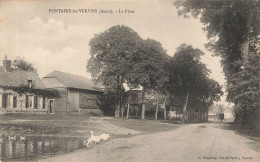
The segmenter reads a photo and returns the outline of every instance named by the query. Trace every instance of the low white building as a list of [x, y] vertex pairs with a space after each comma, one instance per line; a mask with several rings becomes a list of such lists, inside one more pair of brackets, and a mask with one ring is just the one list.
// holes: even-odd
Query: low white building
[[45, 113], [50, 112], [52, 101], [47, 98], [44, 94], [46, 92], [45, 87], [38, 76], [35, 72], [29, 71], [19, 70], [11, 68], [11, 60], [7, 60], [7, 58], [5, 55], [5, 60], [3, 60], [3, 67], [0, 66], [0, 113], [9, 113], [16, 112], [14, 113], [25, 112], [30, 112]]

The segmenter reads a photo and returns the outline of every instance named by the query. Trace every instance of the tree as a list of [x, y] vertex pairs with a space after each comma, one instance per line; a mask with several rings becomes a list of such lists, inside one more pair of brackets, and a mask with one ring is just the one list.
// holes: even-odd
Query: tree
[[113, 85], [111, 84], [116, 84], [117, 94], [117, 103], [115, 115], [119, 117], [119, 110], [123, 108], [122, 102], [123, 90], [122, 92], [123, 86], [124, 81], [125, 83], [125, 78], [128, 73], [128, 71], [132, 69], [134, 65], [134, 61], [132, 56], [137, 52], [138, 46], [142, 41], [141, 37], [133, 30], [129, 27], [117, 25], [110, 28], [104, 32], [99, 34], [92, 38], [89, 44], [90, 46], [90, 52], [91, 58], [88, 60], [87, 69], [91, 74], [93, 79], [94, 80], [101, 83], [106, 86]]
[[15, 69], [23, 70], [27, 71], [31, 71], [37, 73], [37, 69], [33, 67], [33, 64], [29, 63], [28, 62], [23, 59], [25, 58], [18, 57], [13, 61], [13, 65]]
[[[168, 71], [165, 65], [166, 61], [171, 57], [166, 54], [166, 51], [162, 48], [161, 43], [151, 39], [145, 39], [140, 45], [137, 52], [133, 55], [134, 65], [129, 71], [127, 75], [126, 76], [126, 80], [128, 84], [131, 88], [135, 88], [141, 86], [142, 86], [143, 89], [142, 96], [143, 103], [144, 103], [144, 98], [146, 90], [150, 89], [156, 91], [157, 93], [165, 93], [166, 89], [165, 85], [168, 80]], [[144, 118], [145, 109], [144, 104], [142, 106], [142, 118]], [[157, 113], [155, 114], [155, 119], [157, 119]], [[157, 106], [156, 111], [157, 112], [158, 112], [158, 106]], [[158, 105], [158, 98], [157, 100], [157, 105]], [[157, 99], [158, 97], [159, 95], [157, 95]]]
[[[228, 101], [233, 102], [236, 104], [237, 113], [236, 120], [238, 124], [256, 127], [256, 123], [260, 123], [256, 120], [251, 119], [260, 119], [256, 115], [259, 110], [257, 106], [257, 99], [260, 93], [259, 64], [259, 54], [257, 54], [257, 45], [259, 44], [260, 24], [260, 0], [235, 0], [231, 1], [225, 0], [221, 1], [203, 0], [179, 0], [174, 3], [179, 10], [179, 14], [188, 17], [190, 14], [196, 18], [200, 17], [200, 21], [205, 25], [204, 29], [207, 34], [208, 40], [207, 48], [215, 53], [214, 54], [222, 57], [222, 64], [227, 80]], [[248, 78], [252, 78], [249, 81]]]
[[170, 60], [169, 65], [170, 77], [168, 85], [169, 85], [168, 90], [169, 88], [171, 94], [177, 98], [182, 98], [183, 102], [183, 116], [185, 121], [187, 121], [187, 108], [190, 96], [192, 95], [194, 99], [195, 98], [207, 104], [207, 108], [215, 101], [219, 100], [221, 95], [224, 93], [221, 90], [221, 86], [215, 81], [209, 78], [210, 70], [206, 68], [206, 65], [200, 62], [200, 57], [204, 53], [198, 49], [194, 49], [192, 46], [183, 44], [178, 47], [174, 57]]

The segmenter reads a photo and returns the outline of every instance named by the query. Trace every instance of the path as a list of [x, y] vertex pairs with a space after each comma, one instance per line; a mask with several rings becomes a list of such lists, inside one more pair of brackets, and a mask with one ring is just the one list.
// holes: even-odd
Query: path
[[112, 139], [101, 144], [97, 145], [90, 149], [83, 150], [73, 153], [50, 158], [42, 160], [40, 161], [79, 161], [98, 162], [111, 161], [140, 162], [147, 161], [151, 162], [155, 161], [162, 162], [179, 162], [202, 161], [206, 162], [218, 160], [219, 161], [226, 161], [230, 162], [239, 161], [243, 161], [256, 162], [260, 161], [259, 154], [259, 141], [257, 142], [237, 134], [234, 131], [223, 129], [221, 125], [215, 123], [213, 124], [192, 124], [184, 125], [180, 128], [170, 131], [151, 134], [138, 135], [130, 138], [126, 138]]

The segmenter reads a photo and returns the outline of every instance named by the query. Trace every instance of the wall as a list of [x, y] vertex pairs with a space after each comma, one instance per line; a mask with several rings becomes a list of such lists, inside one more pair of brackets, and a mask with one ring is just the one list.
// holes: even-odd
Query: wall
[[102, 95], [100, 93], [96, 93], [85, 91], [79, 91], [79, 105], [81, 109], [101, 109], [102, 103], [102, 98], [101, 100]]
[[78, 90], [68, 89], [68, 95], [67, 108], [67, 112], [70, 113], [75, 112], [79, 112], [79, 94]]
[[53, 98], [54, 102], [53, 109], [54, 113], [66, 113], [67, 101], [67, 93], [66, 89], [60, 89], [59, 91], [59, 95], [61, 95], [57, 98]]
[[102, 114], [101, 105], [101, 101], [100, 97], [102, 93], [98, 92], [94, 92], [85, 90], [71, 89], [64, 89], [60, 88], [56, 90], [59, 90], [60, 98], [55, 98], [54, 101], [54, 113], [79, 113], [77, 112], [84, 113], [91, 113], [99, 115]]
[[96, 92], [84, 90], [79, 90], [79, 107], [81, 108], [80, 113], [85, 114], [92, 114], [101, 115], [103, 114], [102, 109], [102, 103], [103, 101], [102, 96], [103, 98], [102, 92]]
[[[45, 113], [49, 112], [49, 101], [50, 99], [54, 101], [53, 110], [54, 113], [77, 113], [81, 110], [81, 113], [90, 113], [98, 115], [101, 115], [102, 113], [101, 107], [102, 99], [100, 99], [102, 93], [82, 90], [78, 90], [72, 89], [67, 90], [66, 88], [61, 88], [57, 89], [59, 92], [60, 97], [56, 98], [46, 98], [45, 109], [43, 109], [43, 96], [38, 96], [38, 107], [39, 108], [35, 109], [33, 104], [31, 108], [25, 108], [26, 102], [26, 95], [30, 95], [34, 96], [34, 94], [30, 93], [25, 93], [27, 94], [20, 95], [13, 91], [6, 89], [0, 88], [0, 113], [18, 112], [31, 113], [29, 112]], [[9, 93], [10, 99], [10, 103], [8, 107], [6, 108], [2, 108], [2, 93]], [[13, 95], [17, 95], [17, 107], [13, 109]]]
[[85, 114], [98, 115], [102, 115], [103, 114], [101, 110], [99, 109], [81, 109], [80, 112], [80, 114]]
[[[29, 95], [36, 96], [32, 93], [25, 93], [21, 95], [20, 95], [16, 92], [9, 89], [6, 89], [0, 88], [0, 113], [18, 113], [22, 112], [24, 113], [28, 112], [29, 113], [33, 112], [38, 113], [46, 113], [48, 109], [47, 104], [46, 105], [44, 109], [43, 106], [43, 96], [38, 96], [38, 102], [37, 109], [34, 108], [34, 101], [31, 102], [33, 103], [32, 107], [28, 108], [25, 107], [26, 103], [26, 95]], [[2, 108], [2, 95], [3, 93], [7, 93], [8, 95], [8, 101], [7, 108]], [[17, 96], [17, 106], [15, 109], [13, 106], [13, 96]], [[47, 97], [46, 100], [47, 102]]]

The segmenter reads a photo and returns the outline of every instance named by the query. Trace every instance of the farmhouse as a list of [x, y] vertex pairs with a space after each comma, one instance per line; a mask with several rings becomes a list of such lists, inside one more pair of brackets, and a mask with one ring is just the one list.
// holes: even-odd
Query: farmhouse
[[56, 113], [83, 113], [102, 114], [102, 101], [103, 93], [102, 89], [98, 87], [90, 80], [84, 77], [79, 76], [58, 71], [53, 71], [53, 72], [47, 75], [42, 79], [43, 83], [47, 89], [53, 89], [58, 90], [59, 94], [60, 97], [53, 100], [53, 112]]
[[22, 112], [45, 113], [49, 112], [49, 100], [46, 95], [45, 87], [35, 72], [13, 69], [11, 67], [11, 60], [7, 60], [7, 56], [5, 56], [5, 60], [3, 60], [3, 67], [0, 66], [0, 113]]

